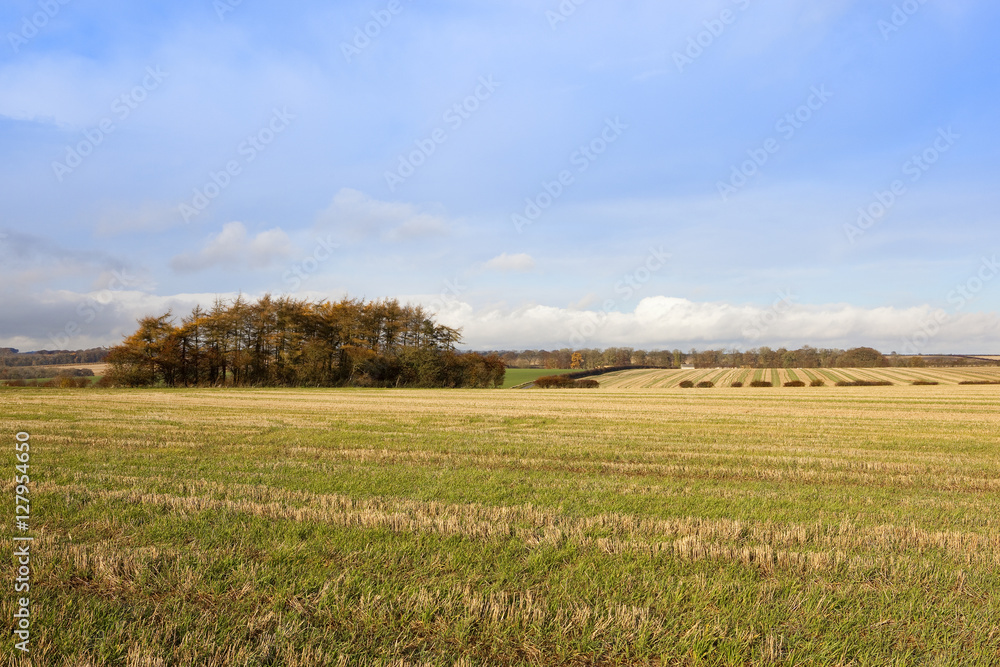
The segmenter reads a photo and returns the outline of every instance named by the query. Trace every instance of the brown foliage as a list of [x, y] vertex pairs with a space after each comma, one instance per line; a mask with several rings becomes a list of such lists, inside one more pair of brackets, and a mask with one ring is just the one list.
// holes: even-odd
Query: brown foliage
[[140, 320], [138, 330], [109, 352], [109, 382], [116, 386], [147, 386], [159, 384], [170, 386], [351, 386], [496, 387], [503, 383], [505, 365], [498, 355], [460, 354], [454, 348], [460, 341], [460, 331], [434, 322], [420, 306], [400, 305], [395, 299], [373, 302], [345, 299], [335, 303], [300, 301], [287, 297], [272, 299], [269, 294], [254, 303], [240, 297], [231, 303], [217, 302], [209, 312], [197, 308], [177, 326], [170, 313]]

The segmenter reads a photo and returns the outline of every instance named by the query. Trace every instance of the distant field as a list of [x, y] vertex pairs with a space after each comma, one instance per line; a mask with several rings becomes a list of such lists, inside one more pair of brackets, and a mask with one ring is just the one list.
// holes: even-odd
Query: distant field
[[[75, 369], [90, 369], [94, 374], [94, 376], [85, 378], [93, 385], [98, 382], [107, 371], [109, 364], [103, 363], [71, 364], [57, 364], [26, 367], [31, 369], [44, 371], [47, 373], [46, 377], [36, 378], [30, 378], [24, 381], [30, 384], [42, 384], [54, 379], [60, 371]], [[10, 380], [0, 380], [0, 386]], [[11, 367], [15, 369], [20, 367]]]
[[575, 372], [580, 369], [507, 369], [504, 380], [503, 388], [509, 388], [521, 384], [534, 381], [540, 377]]
[[672, 369], [653, 369], [621, 371], [596, 377], [603, 389], [630, 389], [675, 388], [684, 380], [690, 380], [696, 383], [706, 380], [714, 382], [716, 387], [729, 387], [734, 382], [740, 381], [747, 386], [751, 379], [763, 379], [777, 385], [799, 379], [807, 384], [814, 379], [823, 379], [829, 386], [840, 380], [847, 381], [868, 380], [893, 382], [893, 384], [910, 385], [916, 380], [936, 381], [943, 385], [956, 385], [963, 381], [975, 381], [979, 380], [1000, 381], [1000, 367], [957, 367], [951, 368], [806, 369], [767, 369], [763, 370], [725, 369], [680, 370]]
[[[103, 362], [97, 363], [65, 364], [58, 364], [39, 366], [32, 366], [27, 368], [37, 368], [52, 369], [53, 376], [61, 370], [72, 369], [89, 369], [93, 371], [95, 375], [104, 375], [109, 364]], [[19, 367], [10, 367], [14, 369]]]
[[56, 369], [56, 371], [66, 369], [89, 369], [93, 371], [95, 375], [104, 375], [109, 364], [102, 362], [97, 363], [65, 364], [46, 366], [46, 368]]
[[39, 379], [43, 381], [54, 378], [60, 371], [75, 369], [90, 369], [94, 374], [98, 378], [106, 373], [109, 364], [102, 362], [97, 363], [67, 364], [58, 364], [23, 367], [8, 367], [13, 370], [20, 368], [27, 368], [48, 371], [52, 372], [45, 378]]
[[[996, 665], [1000, 659], [1000, 404], [996, 387], [941, 385], [781, 390], [537, 391], [467, 390], [49, 390], [0, 388], [0, 431], [9, 453], [1, 490], [13, 503], [13, 434], [31, 432], [32, 659], [36, 665], [634, 665]], [[0, 597], [0, 631], [11, 646], [14, 606], [12, 541], [0, 539], [0, 574], [9, 591]]]

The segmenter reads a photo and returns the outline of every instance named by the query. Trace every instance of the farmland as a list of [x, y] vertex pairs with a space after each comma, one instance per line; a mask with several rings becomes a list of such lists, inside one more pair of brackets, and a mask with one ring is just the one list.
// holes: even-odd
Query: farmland
[[551, 375], [556, 375], [570, 373], [575, 371], [571, 369], [542, 369], [532, 368], [528, 369], [516, 368], [507, 369], [502, 387], [509, 388], [536, 380], [540, 377]]
[[676, 388], [685, 380], [694, 382], [711, 381], [717, 387], [729, 387], [735, 382], [741, 382], [745, 385], [756, 378], [771, 382], [776, 387], [790, 381], [799, 380], [808, 384], [813, 380], [821, 380], [829, 386], [839, 381], [855, 382], [860, 381], [886, 381], [896, 385], [912, 385], [915, 381], [936, 382], [942, 385], [957, 385], [963, 382], [1000, 382], [1000, 367], [950, 368], [895, 368], [826, 368], [792, 369], [703, 369], [694, 370], [654, 369], [620, 371], [597, 376], [602, 389], [649, 389]]
[[[675, 390], [679, 370], [603, 376], [599, 390], [56, 390], [0, 388], [0, 429], [11, 452], [14, 432], [30, 432], [32, 445], [32, 636], [35, 665], [593, 664], [728, 665], [992, 665], [1000, 659], [1000, 500], [1000, 386], [903, 386], [914, 372], [953, 375], [936, 369], [877, 369], [863, 374], [898, 373], [896, 387]], [[0, 596], [0, 631], [10, 638], [14, 602], [11, 594]], [[10, 541], [4, 540], [0, 555], [5, 582], [14, 578]], [[756, 372], [692, 370], [727, 386], [727, 374]], [[632, 388], [639, 381], [667, 383], [666, 388]], [[6, 474], [3, 491], [11, 499], [15, 488]]]

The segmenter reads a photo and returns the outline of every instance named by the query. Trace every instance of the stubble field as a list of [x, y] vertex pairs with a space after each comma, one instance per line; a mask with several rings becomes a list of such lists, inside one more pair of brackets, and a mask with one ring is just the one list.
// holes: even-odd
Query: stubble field
[[[0, 429], [9, 454], [3, 490], [13, 508], [14, 433], [31, 433], [32, 560], [32, 659], [36, 665], [614, 664], [705, 665], [992, 665], [1000, 660], [1000, 436], [1000, 387], [941, 385], [708, 391], [669, 389], [565, 390], [71, 390], [0, 389]], [[0, 628], [10, 649], [14, 607], [12, 546], [8, 538], [0, 546], [5, 593], [0, 598]]]
[[676, 388], [685, 380], [695, 383], [706, 381], [711, 382], [717, 387], [729, 387], [735, 382], [747, 385], [754, 380], [770, 381], [774, 387], [779, 387], [790, 381], [801, 381], [808, 385], [816, 379], [827, 385], [834, 385], [839, 382], [875, 381], [888, 382], [894, 385], [911, 385], [915, 382], [930, 382], [946, 385], [956, 385], [962, 383], [1000, 383], [1000, 367], [930, 368], [816, 368], [750, 369], [728, 368], [679, 370], [675, 369], [652, 369], [621, 371], [598, 376], [601, 387], [607, 389], [653, 389]]

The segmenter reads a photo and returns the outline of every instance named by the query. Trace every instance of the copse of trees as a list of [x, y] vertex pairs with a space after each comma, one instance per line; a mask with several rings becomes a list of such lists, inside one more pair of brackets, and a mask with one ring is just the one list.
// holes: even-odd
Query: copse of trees
[[401, 305], [395, 299], [369, 302], [350, 299], [316, 302], [267, 295], [253, 303], [241, 297], [230, 303], [217, 301], [208, 312], [198, 307], [177, 324], [171, 313], [140, 319], [138, 329], [108, 353], [108, 381], [117, 386], [329, 386], [493, 387], [502, 385], [505, 367], [499, 356], [457, 352], [455, 347], [460, 341], [460, 330], [436, 324], [420, 306]]
[[881, 367], [889, 367], [889, 361], [881, 352], [869, 347], [860, 347], [849, 350], [838, 356], [837, 361], [837, 366], [842, 367], [860, 368]]

